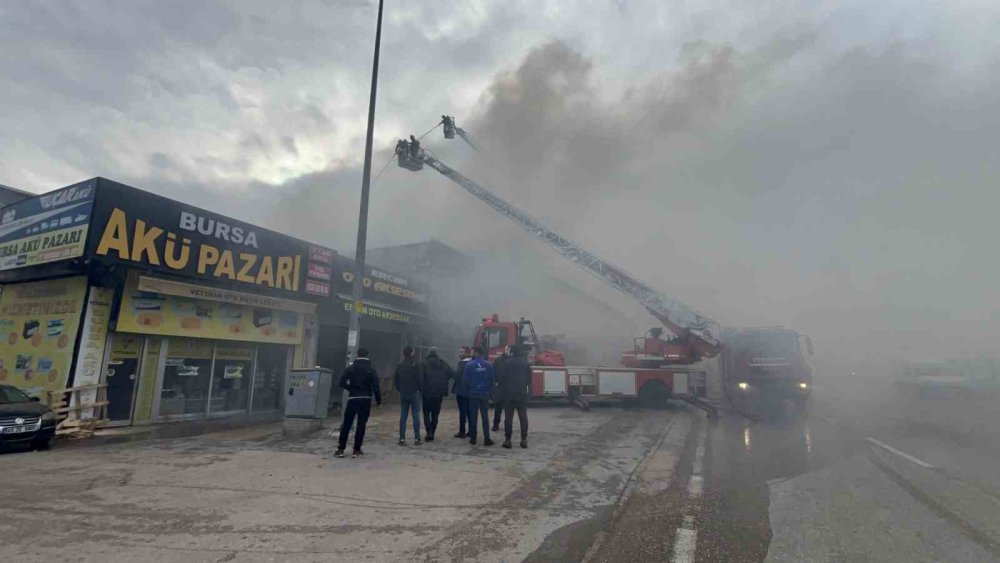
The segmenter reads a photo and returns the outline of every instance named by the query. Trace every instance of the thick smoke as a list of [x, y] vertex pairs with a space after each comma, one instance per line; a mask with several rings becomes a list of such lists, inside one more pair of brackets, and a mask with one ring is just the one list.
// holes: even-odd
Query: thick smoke
[[[677, 53], [674, 69], [609, 85], [587, 56], [560, 42], [546, 43], [531, 51], [517, 67], [496, 76], [473, 115], [457, 117], [484, 147], [481, 155], [435, 134], [424, 141], [439, 157], [591, 249], [727, 325], [789, 325], [812, 336], [822, 356], [862, 361], [986, 353], [1000, 332], [998, 295], [986, 280], [997, 278], [997, 265], [981, 261], [990, 254], [991, 226], [1000, 198], [990, 187], [995, 171], [988, 141], [1000, 127], [993, 79], [967, 69], [958, 71], [903, 44], [829, 52], [812, 32], [779, 38], [759, 49], [743, 52], [733, 46], [694, 43]], [[436, 237], [488, 263], [489, 297], [475, 284], [454, 300], [477, 317], [476, 303], [545, 320], [545, 330], [605, 341], [617, 338], [619, 347], [653, 323], [645, 312], [583, 274], [431, 170], [415, 174], [391, 167], [377, 180], [371, 229], [381, 244]], [[283, 209], [287, 217], [306, 218], [329, 235], [328, 216], [342, 217], [343, 248], [352, 245], [355, 204], [333, 195], [324, 184], [305, 183]], [[628, 329], [547, 282], [551, 278], [564, 280], [635, 320]], [[357, 190], [352, 176], [345, 189]], [[377, 165], [390, 155], [382, 150]]]

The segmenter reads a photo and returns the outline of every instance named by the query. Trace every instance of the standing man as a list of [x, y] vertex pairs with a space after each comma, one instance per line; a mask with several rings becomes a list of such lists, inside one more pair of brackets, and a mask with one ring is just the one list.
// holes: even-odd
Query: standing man
[[496, 380], [491, 396], [495, 404], [494, 411], [492, 429], [495, 433], [499, 431], [500, 419], [501, 413], [503, 409], [503, 400], [498, 391], [499, 380], [502, 376], [502, 368], [503, 364], [510, 356], [511, 350], [511, 346], [507, 345], [501, 355], [499, 355], [493, 363]]
[[526, 349], [522, 346], [514, 346], [513, 355], [502, 365], [503, 373], [499, 380], [499, 394], [502, 398], [504, 403], [505, 417], [504, 424], [505, 440], [502, 447], [509, 449], [512, 447], [511, 440], [513, 425], [513, 412], [517, 411], [519, 422], [521, 440], [520, 444], [521, 448], [527, 448], [528, 423], [527, 410], [526, 406], [530, 391], [532, 371], [526, 357]]
[[467, 383], [469, 392], [468, 398], [469, 406], [469, 442], [473, 445], [477, 445], [477, 417], [481, 418], [484, 438], [483, 446], [490, 446], [495, 443], [490, 439], [489, 414], [489, 404], [491, 391], [494, 386], [495, 379], [493, 367], [486, 359], [486, 350], [480, 346], [476, 346], [474, 350], [475, 357], [466, 366], [464, 370], [464, 378]]
[[452, 390], [455, 395], [459, 412], [459, 417], [460, 427], [459, 432], [454, 435], [455, 438], [464, 439], [468, 437], [466, 430], [466, 423], [468, 416], [469, 405], [468, 402], [468, 385], [464, 377], [464, 370], [471, 358], [471, 349], [467, 346], [462, 346], [459, 351], [460, 359], [453, 377], [454, 381]]
[[335, 453], [336, 457], [343, 458], [349, 434], [356, 417], [357, 419], [352, 457], [356, 458], [363, 455], [362, 447], [367, 423], [369, 417], [372, 397], [380, 407], [382, 401], [377, 372], [372, 366], [368, 357], [369, 353], [367, 348], [358, 348], [356, 353], [357, 357], [347, 369], [343, 372], [338, 385], [349, 393], [344, 413], [344, 418], [339, 436], [338, 448]]
[[446, 362], [439, 358], [437, 348], [432, 346], [428, 349], [427, 358], [422, 365], [424, 377], [424, 389], [422, 394], [425, 436], [427, 442], [434, 441], [443, 399], [448, 395], [448, 382], [455, 376], [451, 368]]
[[408, 411], [412, 413], [412, 421], [415, 440], [413, 445], [421, 445], [419, 413], [421, 400], [421, 392], [424, 386], [421, 365], [414, 359], [414, 347], [406, 346], [403, 351], [404, 358], [396, 367], [393, 379], [394, 386], [400, 397], [399, 445], [405, 445], [405, 434]]

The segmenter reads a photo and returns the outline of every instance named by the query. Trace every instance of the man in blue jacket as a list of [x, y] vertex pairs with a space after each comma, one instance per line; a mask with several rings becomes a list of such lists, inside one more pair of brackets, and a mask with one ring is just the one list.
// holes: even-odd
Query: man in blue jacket
[[481, 419], [484, 439], [483, 446], [490, 446], [494, 444], [490, 437], [489, 414], [490, 395], [494, 386], [495, 378], [493, 367], [486, 359], [486, 350], [478, 345], [474, 350], [474, 359], [468, 362], [464, 370], [463, 378], [468, 387], [469, 419], [469, 440], [472, 445], [477, 445], [477, 419]]
[[460, 425], [459, 432], [454, 435], [455, 438], [464, 439], [468, 438], [466, 427], [467, 419], [469, 410], [468, 405], [468, 387], [467, 383], [464, 379], [464, 370], [466, 366], [471, 360], [471, 349], [467, 346], [460, 347], [460, 359], [454, 374], [454, 381], [452, 390], [455, 395], [459, 412], [459, 419]]

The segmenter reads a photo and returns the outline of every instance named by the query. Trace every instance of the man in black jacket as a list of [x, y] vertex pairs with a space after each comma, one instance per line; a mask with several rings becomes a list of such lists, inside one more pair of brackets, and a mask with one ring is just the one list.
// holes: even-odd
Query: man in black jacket
[[512, 417], [516, 409], [518, 415], [522, 448], [527, 448], [528, 421], [527, 412], [527, 399], [530, 394], [532, 371], [526, 357], [526, 349], [522, 346], [514, 346], [512, 352], [512, 356], [505, 361], [501, 367], [502, 376], [498, 377], [498, 394], [503, 403], [505, 416], [504, 424], [505, 440], [503, 447], [508, 449], [512, 447], [511, 440], [513, 425]]
[[406, 422], [408, 411], [412, 413], [412, 419], [414, 434], [414, 444], [419, 446], [423, 443], [420, 438], [420, 413], [421, 393], [424, 387], [422, 367], [415, 359], [415, 352], [413, 346], [406, 346], [403, 351], [404, 359], [397, 365], [393, 379], [394, 387], [400, 396], [399, 446], [405, 445], [405, 436]]
[[462, 439], [467, 439], [466, 425], [468, 417], [468, 385], [464, 378], [464, 371], [466, 364], [471, 360], [471, 349], [467, 346], [462, 346], [459, 352], [460, 358], [453, 377], [454, 381], [452, 390], [456, 397], [459, 414], [460, 430], [452, 437]]
[[[491, 395], [495, 405], [492, 426], [492, 431], [497, 432], [499, 431], [501, 413], [503, 410], [503, 402], [495, 388]], [[497, 357], [493, 363], [495, 372], [496, 381], [498, 386], [503, 373], [502, 367], [505, 361], [511, 357], [511, 346], [506, 346], [502, 354]]]
[[451, 368], [446, 362], [439, 358], [437, 348], [432, 346], [428, 349], [427, 358], [422, 364], [424, 377], [424, 388], [422, 394], [422, 398], [424, 421], [424, 426], [426, 433], [425, 439], [429, 442], [434, 441], [443, 399], [448, 395], [448, 388], [449, 380], [455, 376]]
[[358, 348], [357, 357], [348, 368], [344, 369], [338, 385], [349, 393], [339, 436], [338, 448], [335, 455], [340, 458], [344, 457], [344, 453], [350, 431], [356, 417], [358, 426], [355, 431], [354, 447], [352, 457], [357, 457], [363, 455], [362, 447], [367, 423], [370, 413], [371, 402], [374, 397], [377, 405], [381, 405], [381, 396], [377, 372], [372, 366], [368, 357], [369, 353], [366, 348]]

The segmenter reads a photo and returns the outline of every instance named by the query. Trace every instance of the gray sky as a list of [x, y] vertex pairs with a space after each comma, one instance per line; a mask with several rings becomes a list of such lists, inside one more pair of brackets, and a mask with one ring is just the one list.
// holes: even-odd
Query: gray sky
[[[618, 264], [726, 324], [787, 324], [811, 335], [826, 356], [849, 358], [997, 354], [1000, 337], [1000, 262], [994, 259], [1000, 196], [995, 141], [1000, 131], [1000, 5], [993, 1], [689, 1], [388, 2], [376, 134], [376, 169], [385, 162], [397, 137], [425, 130], [451, 112], [488, 148], [484, 157], [432, 133], [424, 143], [446, 160]], [[0, 131], [0, 182], [39, 193], [98, 174], [320, 242], [349, 254], [353, 250], [375, 7], [366, 1], [239, 2], [215, 3], [123, 2], [7, 2], [0, 4]], [[630, 314], [643, 314], [570, 268], [433, 172], [411, 174], [390, 165], [374, 184], [370, 238], [374, 246], [436, 237], [476, 256], [568, 280]], [[569, 332], [587, 322], [594, 310], [546, 311], [547, 332]]]

